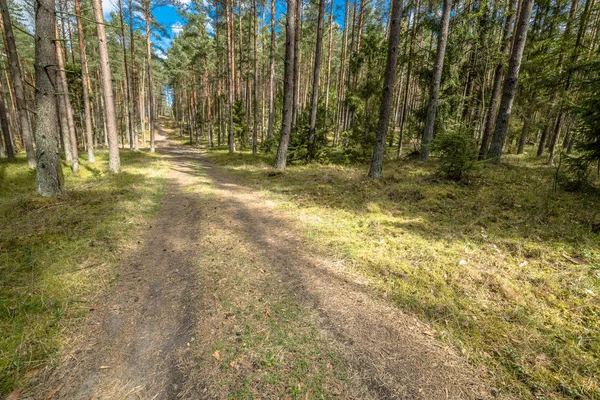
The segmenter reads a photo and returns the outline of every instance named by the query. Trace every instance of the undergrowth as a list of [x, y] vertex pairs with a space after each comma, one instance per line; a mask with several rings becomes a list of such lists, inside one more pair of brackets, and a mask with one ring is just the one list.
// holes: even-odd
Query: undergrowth
[[97, 151], [95, 165], [82, 159], [80, 175], [74, 177], [64, 165], [65, 192], [57, 198], [42, 198], [35, 193], [35, 172], [28, 169], [25, 158], [21, 155], [14, 164], [0, 159], [0, 273], [0, 394], [2, 398], [13, 389], [22, 385], [56, 357], [63, 341], [63, 331], [92, 308], [95, 297], [115, 278], [114, 269], [122, 255], [133, 248], [141, 227], [152, 217], [164, 192], [166, 180], [166, 164], [161, 156], [148, 153], [121, 152], [122, 173], [107, 174], [107, 152]]
[[273, 155], [228, 154], [223, 150], [213, 150], [208, 156], [279, 202], [279, 206], [293, 214], [305, 227], [307, 240], [317, 249], [342, 260], [356, 271], [371, 278], [372, 282], [401, 308], [418, 316], [435, 328], [438, 339], [451, 343], [474, 364], [487, 366], [495, 376], [497, 391], [523, 398], [550, 399], [600, 399], [600, 335], [600, 236], [591, 233], [590, 225], [599, 219], [600, 198], [590, 193], [572, 193], [553, 189], [553, 169], [525, 157], [507, 157], [509, 163], [483, 165], [477, 179], [466, 185], [436, 178], [437, 162], [396, 161], [387, 163], [383, 181], [367, 180], [365, 165], [324, 165], [292, 166], [282, 173], [271, 169]]

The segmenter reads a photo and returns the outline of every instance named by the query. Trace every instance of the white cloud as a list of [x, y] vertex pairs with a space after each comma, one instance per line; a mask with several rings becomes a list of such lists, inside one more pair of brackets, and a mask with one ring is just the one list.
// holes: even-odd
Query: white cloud
[[105, 17], [109, 15], [112, 11], [117, 11], [118, 9], [116, 1], [120, 1], [118, 0], [102, 0], [102, 3], [103, 13]]
[[171, 25], [171, 29], [173, 36], [174, 37], [180, 34], [183, 29], [184, 25], [179, 22], [177, 22]]

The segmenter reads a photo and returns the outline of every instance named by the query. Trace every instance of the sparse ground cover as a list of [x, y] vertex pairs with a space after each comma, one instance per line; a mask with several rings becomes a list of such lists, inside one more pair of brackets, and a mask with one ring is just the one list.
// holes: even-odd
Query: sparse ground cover
[[14, 388], [19, 387], [56, 356], [64, 341], [65, 330], [94, 307], [94, 299], [116, 277], [114, 269], [123, 254], [135, 247], [140, 231], [153, 216], [164, 191], [167, 171], [164, 157], [143, 152], [137, 153], [121, 152], [122, 172], [117, 175], [107, 174], [107, 152], [98, 151], [96, 164], [90, 164], [82, 159], [80, 176], [73, 176], [64, 165], [65, 193], [56, 199], [42, 198], [35, 193], [35, 173], [29, 170], [23, 155], [13, 164], [0, 159], [0, 396], [4, 396]]
[[451, 183], [436, 177], [437, 164], [406, 161], [388, 162], [382, 182], [367, 180], [364, 165], [326, 165], [292, 166], [282, 173], [271, 169], [272, 155], [230, 154], [222, 148], [207, 152], [206, 158], [243, 178], [243, 182], [256, 186], [306, 226], [307, 237], [316, 249], [332, 255], [371, 280], [372, 284], [401, 308], [414, 314], [434, 327], [436, 337], [452, 344], [473, 363], [490, 367], [500, 385], [498, 390], [525, 398], [600, 398], [600, 339], [598, 335], [600, 306], [600, 236], [591, 233], [591, 223], [599, 218], [600, 199], [593, 193], [569, 193], [553, 189], [554, 171], [531, 159], [516, 156], [506, 164], [486, 164], [470, 185]]

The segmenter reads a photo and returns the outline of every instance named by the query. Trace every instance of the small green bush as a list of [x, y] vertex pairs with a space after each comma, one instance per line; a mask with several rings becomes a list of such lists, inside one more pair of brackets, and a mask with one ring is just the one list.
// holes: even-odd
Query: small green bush
[[432, 151], [437, 154], [440, 160], [440, 172], [448, 179], [458, 181], [463, 180], [477, 170], [477, 153], [475, 140], [468, 134], [464, 132], [454, 132], [452, 133], [441, 133], [436, 136], [432, 144]]

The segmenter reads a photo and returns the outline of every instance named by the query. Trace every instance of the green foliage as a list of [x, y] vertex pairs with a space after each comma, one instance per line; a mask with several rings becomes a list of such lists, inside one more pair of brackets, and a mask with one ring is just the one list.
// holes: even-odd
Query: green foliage
[[[582, 153], [574, 155], [561, 154], [561, 162], [557, 176], [558, 181], [565, 190], [570, 191], [580, 191], [592, 188], [590, 177], [592, 172], [591, 165], [594, 160], [586, 154], [580, 154]], [[563, 164], [565, 168], [560, 168]]]
[[477, 168], [477, 150], [476, 143], [472, 136], [464, 131], [459, 131], [450, 133], [440, 133], [434, 139], [432, 146], [432, 151], [438, 155], [440, 160], [440, 171], [447, 179], [459, 181], [469, 177]]
[[247, 146], [248, 137], [250, 130], [248, 125], [245, 111], [242, 102], [238, 100], [234, 104], [233, 110], [234, 132], [234, 136], [238, 143], [240, 150], [245, 150]]

